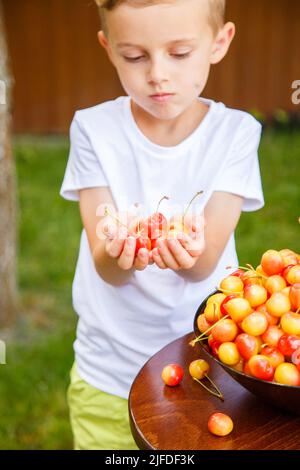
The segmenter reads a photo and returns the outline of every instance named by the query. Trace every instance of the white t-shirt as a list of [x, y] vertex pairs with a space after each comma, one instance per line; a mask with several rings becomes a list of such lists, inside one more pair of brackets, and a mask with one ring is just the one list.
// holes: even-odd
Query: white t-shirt
[[[237, 194], [244, 198], [243, 211], [259, 210], [264, 204], [257, 152], [261, 134], [261, 125], [250, 115], [244, 112], [226, 108], [224, 104], [201, 98], [209, 107], [207, 114], [195, 131], [178, 145], [170, 147], [163, 147], [152, 142], [142, 133], [135, 121], [131, 110], [130, 97], [122, 96], [114, 100], [76, 112], [70, 130], [71, 147], [66, 171], [60, 194], [68, 200], [78, 201], [78, 189], [108, 185], [118, 211], [126, 211], [138, 201], [151, 214], [162, 196], [167, 195], [171, 201], [164, 201], [161, 211], [170, 217], [169, 209], [175, 203], [185, 205], [197, 191], [203, 190], [204, 194], [197, 199], [197, 208], [204, 207], [214, 191], [222, 191]], [[150, 265], [143, 271], [136, 271], [126, 285], [116, 287], [104, 282], [95, 270], [85, 230], [83, 230], [73, 286], [73, 306], [79, 317], [76, 340], [74, 346], [78, 370], [82, 378], [95, 387], [109, 393], [127, 398], [132, 382], [139, 370], [150, 357], [168, 343], [192, 330], [195, 312], [202, 300], [214, 290], [222, 278], [229, 274], [226, 266], [238, 264], [233, 233], [215, 270], [208, 278], [200, 282], [187, 281], [171, 270], [161, 270], [155, 265]]]

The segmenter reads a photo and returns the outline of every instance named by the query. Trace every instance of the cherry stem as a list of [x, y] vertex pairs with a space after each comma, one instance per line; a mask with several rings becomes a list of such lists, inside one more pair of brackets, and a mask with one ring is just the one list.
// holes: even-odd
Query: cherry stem
[[214, 390], [213, 390], [208, 387], [200, 380], [194, 377], [192, 378], [210, 393], [215, 396], [219, 398], [222, 401], [224, 401], [224, 397], [222, 393], [216, 385], [209, 377], [209, 376], [205, 374], [205, 376], [210, 382], [214, 388]]
[[254, 274], [250, 276], [249, 275], [249, 279], [260, 278], [258, 279], [263, 279], [267, 280], [268, 278], [268, 277], [258, 273]]
[[110, 213], [110, 212], [107, 207], [105, 207], [105, 211], [104, 215], [108, 215], [118, 222], [120, 224], [126, 227], [127, 229], [127, 225], [122, 222], [118, 217]]
[[250, 268], [251, 271], [255, 271], [255, 268], [250, 264], [246, 264], [246, 266]]
[[[252, 270], [248, 267], [240, 266], [228, 266], [226, 267], [227, 271], [229, 269], [240, 269], [245, 271], [249, 271]], [[254, 269], [255, 268], [251, 269], [254, 270]]]
[[[197, 340], [198, 338], [198, 342], [204, 341], [208, 340], [209, 337], [207, 336], [202, 337], [204, 338], [199, 338], [198, 336]], [[194, 344], [193, 344], [195, 340], [192, 340], [189, 344], [190, 346], [194, 346]]]
[[249, 272], [251, 271], [255, 273], [252, 277], [257, 277], [265, 279], [268, 279], [268, 277], [263, 275], [263, 274], [257, 272], [253, 266], [249, 264], [246, 264], [247, 267], [239, 266], [235, 267], [229, 266], [226, 267], [227, 271], [229, 269], [239, 269], [243, 270], [247, 272]]
[[166, 199], [167, 200], [171, 199], [167, 196], [163, 196], [165, 197], [162, 197], [158, 204], [156, 210], [156, 214], [158, 212], [159, 208], [160, 205], [162, 201]]
[[205, 375], [205, 376], [210, 382], [217, 391], [218, 392], [220, 396], [219, 398], [223, 401], [224, 401], [224, 397], [221, 391], [212, 379], [206, 374]]
[[137, 230], [135, 235], [136, 237], [140, 237], [143, 233], [145, 230], [143, 229], [141, 229], [140, 225], [140, 221], [139, 219], [137, 226]]
[[182, 219], [182, 226], [184, 229], [184, 223], [185, 217], [189, 209], [193, 202], [199, 195], [203, 194], [204, 190], [197, 192], [190, 202], [189, 203], [185, 211], [184, 212]]
[[207, 333], [210, 331], [217, 325], [221, 322], [229, 317], [231, 315], [227, 315], [223, 317], [217, 322], [210, 327], [204, 332], [195, 339], [192, 341], [191, 341], [190, 345], [193, 346], [198, 342], [202, 340], [204, 336], [207, 336]]

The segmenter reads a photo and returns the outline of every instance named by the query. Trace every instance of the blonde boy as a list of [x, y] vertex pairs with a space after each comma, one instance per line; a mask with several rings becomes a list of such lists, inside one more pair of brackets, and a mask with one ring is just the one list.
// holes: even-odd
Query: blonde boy
[[[135, 449], [128, 425], [127, 398], [133, 379], [147, 359], [170, 341], [190, 331], [195, 310], [201, 301], [228, 272], [225, 266], [237, 264], [234, 234], [241, 212], [256, 210], [264, 206], [257, 153], [262, 127], [252, 116], [201, 96], [207, 82], [211, 66], [224, 59], [235, 33], [234, 23], [224, 21], [225, 0], [118, 1], [98, 1], [103, 27], [98, 36], [116, 70], [127, 95], [75, 113], [71, 128], [71, 150], [61, 193], [64, 198], [78, 201], [84, 227], [73, 287], [73, 305], [79, 317], [75, 347], [75, 358], [68, 395], [76, 449]], [[169, 219], [200, 190], [205, 191], [196, 203], [196, 213], [187, 218], [189, 233], [179, 234], [178, 239], [161, 239], [152, 251], [142, 248], [135, 257], [136, 240], [124, 225], [120, 230], [112, 217], [104, 217], [99, 208], [110, 205], [118, 215], [126, 213], [132, 218], [134, 205], [138, 201], [148, 215], [154, 211], [157, 201], [164, 195], [170, 196], [163, 209]], [[99, 214], [103, 223], [104, 236], [99, 236]], [[205, 217], [205, 244], [203, 240], [203, 210]]]

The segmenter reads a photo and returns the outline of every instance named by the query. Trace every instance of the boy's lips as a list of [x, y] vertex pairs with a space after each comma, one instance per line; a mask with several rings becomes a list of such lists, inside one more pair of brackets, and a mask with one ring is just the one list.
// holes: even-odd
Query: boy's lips
[[150, 97], [165, 96], [172, 95], [175, 93], [165, 92], [157, 92], [159, 93], [155, 93], [149, 96], [152, 96]]
[[156, 101], [161, 102], [165, 102], [169, 100], [173, 95], [174, 97], [174, 93], [159, 93], [151, 95], [150, 96], [151, 98]]

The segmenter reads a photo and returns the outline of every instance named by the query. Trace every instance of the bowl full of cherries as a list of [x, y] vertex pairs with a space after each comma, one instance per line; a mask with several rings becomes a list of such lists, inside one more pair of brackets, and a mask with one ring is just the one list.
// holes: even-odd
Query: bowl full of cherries
[[222, 280], [216, 290], [203, 301], [197, 310], [194, 319], [195, 339], [191, 342], [191, 346], [200, 346], [201, 350], [217, 363], [241, 385], [270, 404], [300, 416], [300, 255], [288, 248], [279, 251], [270, 249], [263, 254], [259, 265], [255, 268], [249, 264], [234, 271], [232, 267], [228, 267], [232, 272]]

